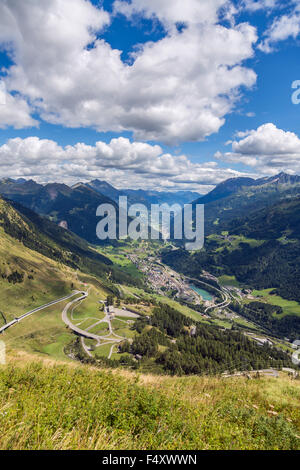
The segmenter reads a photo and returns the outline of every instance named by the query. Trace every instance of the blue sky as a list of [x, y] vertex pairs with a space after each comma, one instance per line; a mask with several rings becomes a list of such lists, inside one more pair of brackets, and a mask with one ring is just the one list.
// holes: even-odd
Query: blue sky
[[[247, 174], [255, 176], [274, 174], [279, 171], [300, 172], [300, 106], [292, 104], [292, 82], [300, 78], [299, 48], [300, 40], [300, 8], [296, 1], [256, 0], [235, 1], [219, 0], [203, 0], [200, 12], [196, 0], [174, 1], [172, 10], [166, 0], [147, 2], [140, 0], [126, 1], [50, 0], [42, 10], [44, 1], [31, 0], [20, 5], [16, 0], [0, 0], [0, 51], [1, 74], [7, 88], [8, 104], [0, 106], [0, 176], [31, 177], [42, 182], [60, 180], [68, 183], [96, 178], [105, 179], [119, 187], [144, 187], [162, 189], [191, 189], [205, 192], [224, 179]], [[60, 19], [54, 27], [50, 18], [58, 14]]]

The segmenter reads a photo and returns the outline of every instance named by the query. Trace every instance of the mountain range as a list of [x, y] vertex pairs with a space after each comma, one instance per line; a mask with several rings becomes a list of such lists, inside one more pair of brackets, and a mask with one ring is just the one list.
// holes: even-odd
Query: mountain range
[[119, 196], [127, 196], [129, 204], [140, 203], [150, 208], [151, 204], [161, 204], [166, 203], [170, 205], [177, 204], [183, 207], [186, 203], [205, 204], [205, 230], [206, 234], [225, 231], [228, 223], [235, 219], [267, 207], [271, 207], [274, 203], [295, 197], [300, 194], [300, 176], [281, 173], [275, 176], [257, 179], [247, 178], [233, 178], [223, 182], [205, 196], [201, 196], [197, 193], [188, 191], [166, 192], [124, 189], [120, 191], [105, 181], [94, 180], [89, 183], [79, 183], [71, 187], [61, 183], [39, 184], [32, 180], [19, 179], [15, 180], [9, 178], [0, 180], [0, 193], [4, 198], [18, 203], [41, 215], [46, 216], [52, 221], [91, 243], [96, 244], [101, 243], [96, 235], [96, 227], [99, 220], [96, 216], [96, 211], [99, 205], [106, 203], [112, 204], [117, 210]]
[[274, 187], [280, 185], [295, 185], [300, 184], [300, 176], [294, 175], [290, 175], [282, 172], [272, 177], [266, 177], [255, 180], [255, 179], [246, 177], [234, 178], [229, 179], [221, 183], [214, 189], [206, 195], [199, 198], [194, 202], [196, 203], [207, 204], [213, 202], [223, 199], [246, 189], [250, 187], [262, 187], [270, 185]]
[[271, 207], [277, 202], [285, 201], [300, 195], [300, 176], [281, 173], [277, 175], [269, 178], [261, 178], [256, 180], [249, 178], [240, 178], [230, 179], [218, 185], [215, 189], [205, 196], [199, 198], [193, 203], [194, 207], [198, 204], [205, 204], [205, 233], [208, 235], [216, 232], [219, 233], [227, 229], [227, 224], [233, 220], [253, 213], [260, 209]]
[[191, 203], [201, 195], [199, 193], [190, 191], [182, 191], [168, 192], [137, 189], [137, 190], [130, 189], [118, 190], [108, 183], [104, 181], [94, 180], [86, 184], [99, 193], [108, 197], [118, 203], [119, 197], [122, 196], [127, 196], [129, 204], [143, 204], [150, 208], [151, 204], [161, 204], [166, 203], [170, 205], [177, 204], [182, 207], [186, 204]]
[[16, 180], [10, 179], [2, 179], [0, 182], [0, 193], [4, 198], [18, 203], [41, 215], [46, 216], [52, 221], [64, 228], [74, 232], [75, 234], [93, 244], [97, 244], [101, 243], [96, 235], [96, 226], [100, 219], [96, 215], [97, 208], [102, 204], [112, 204], [117, 210], [119, 196], [127, 196], [129, 204], [139, 203], [144, 204], [149, 207], [153, 204], [158, 204], [167, 203], [171, 205], [177, 204], [183, 207], [183, 205], [194, 200], [199, 194], [198, 193], [181, 191], [173, 193], [154, 191], [132, 190], [125, 190], [119, 191], [108, 183], [103, 181], [95, 180], [87, 184], [79, 183], [71, 187], [64, 184], [54, 183], [43, 185], [31, 180], [20, 179]]

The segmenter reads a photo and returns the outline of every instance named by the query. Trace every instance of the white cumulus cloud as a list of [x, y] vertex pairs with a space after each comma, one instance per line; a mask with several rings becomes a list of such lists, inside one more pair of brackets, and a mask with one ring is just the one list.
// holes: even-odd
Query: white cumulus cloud
[[300, 173], [300, 139], [295, 133], [279, 129], [272, 123], [267, 123], [254, 130], [238, 134], [240, 139], [230, 143], [232, 146], [232, 152], [222, 154], [219, 152], [214, 156], [231, 163], [241, 163], [253, 167], [262, 174], [275, 174], [281, 171], [285, 171], [293, 173]]
[[17, 129], [28, 128], [38, 126], [38, 121], [34, 119], [31, 115], [31, 111], [29, 106], [25, 99], [17, 95], [13, 96], [5, 90], [0, 90], [0, 129], [4, 129], [11, 126]]
[[273, 9], [279, 5], [279, 0], [244, 0], [243, 5], [244, 8], [249, 11], [254, 12], [261, 10], [266, 10]]
[[[181, 1], [154, 0], [150, 2], [135, 0], [131, 6], [117, 1], [115, 8], [126, 15], [130, 15], [130, 9], [135, 9], [145, 16], [155, 17], [166, 25], [166, 37], [156, 42], [147, 42], [136, 49], [132, 63], [124, 63], [121, 58], [121, 51], [114, 49], [101, 38], [105, 28], [109, 28], [111, 19], [107, 12], [85, 0], [0, 0], [0, 45], [9, 50], [15, 64], [7, 70], [6, 84], [9, 92], [17, 92], [27, 99], [32, 111], [38, 113], [45, 121], [70, 127], [92, 127], [100, 131], [132, 131], [137, 140], [152, 140], [173, 143], [183, 141], [202, 141], [208, 136], [219, 131], [226, 118], [239, 100], [242, 87], [252, 87], [256, 81], [256, 74], [242, 63], [253, 55], [253, 47], [257, 39], [255, 28], [246, 23], [225, 26], [218, 23], [218, 13], [221, 7], [229, 7], [226, 0], [185, 0], [183, 8]], [[173, 25], [179, 21], [185, 21], [186, 27], [181, 33]], [[32, 119], [27, 109], [27, 123]]]
[[168, 189], [209, 190], [216, 184], [228, 178], [242, 175], [242, 173], [233, 170], [220, 168], [216, 162], [193, 163], [184, 155], [175, 156], [164, 152], [160, 146], [147, 144], [142, 142], [132, 142], [125, 138], [112, 139], [109, 143], [98, 141], [94, 146], [78, 143], [73, 146], [62, 147], [52, 140], [40, 139], [36, 137], [29, 137], [24, 139], [16, 138], [8, 140], [4, 145], [0, 146], [0, 177], [20, 177], [31, 178], [43, 183], [57, 181], [63, 181], [69, 185], [81, 181], [88, 181], [95, 178], [104, 179], [119, 188]]
[[227, 0], [187, 0], [183, 6], [182, 0], [133, 0], [129, 2], [126, 0], [117, 0], [114, 4], [114, 11], [121, 13], [129, 17], [133, 16], [135, 14], [142, 14], [148, 18], [158, 18], [166, 27], [171, 28], [177, 23], [215, 23], [218, 18], [218, 13], [221, 7], [225, 7], [230, 2]]
[[299, 2], [293, 0], [294, 7], [290, 12], [277, 17], [273, 21], [271, 25], [265, 34], [265, 39], [259, 44], [259, 48], [264, 52], [269, 53], [273, 51], [277, 43], [291, 38], [295, 39], [299, 36], [300, 32], [300, 7]]

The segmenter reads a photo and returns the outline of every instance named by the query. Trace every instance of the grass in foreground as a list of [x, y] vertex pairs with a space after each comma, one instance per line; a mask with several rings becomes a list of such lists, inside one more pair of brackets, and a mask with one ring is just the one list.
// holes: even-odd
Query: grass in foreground
[[300, 383], [285, 377], [278, 379], [260, 379], [248, 381], [241, 379], [225, 379], [198, 377], [180, 378], [139, 376], [123, 371], [109, 372], [69, 365], [46, 362], [27, 363], [23, 355], [18, 358], [26, 364], [20, 364], [14, 357], [14, 364], [0, 367], [0, 449], [199, 449], [300, 449]]

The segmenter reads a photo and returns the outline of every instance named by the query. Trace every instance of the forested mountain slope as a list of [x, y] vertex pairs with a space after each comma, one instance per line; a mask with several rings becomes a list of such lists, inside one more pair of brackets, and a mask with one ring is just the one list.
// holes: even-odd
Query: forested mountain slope
[[[218, 277], [224, 274], [234, 276], [242, 287], [249, 289], [271, 289], [273, 293], [278, 295], [284, 299], [300, 302], [300, 196], [281, 201], [269, 207], [255, 211], [245, 217], [237, 218], [222, 224], [223, 231], [219, 234], [209, 235], [206, 239], [203, 250], [195, 253], [190, 253], [182, 249], [174, 250], [165, 250], [162, 257], [163, 262], [171, 266], [178, 271], [196, 278], [205, 270]], [[281, 326], [280, 331], [286, 335], [300, 333], [300, 322], [298, 316], [280, 319]]]
[[247, 215], [252, 217], [252, 213], [260, 209], [264, 209], [272, 206], [276, 203], [287, 201], [300, 195], [300, 177], [282, 173], [274, 177], [255, 180], [244, 178], [231, 179], [219, 185], [210, 193], [194, 202], [194, 206], [197, 204], [205, 204], [205, 230], [207, 235], [213, 233], [220, 233], [226, 229], [226, 225], [236, 218], [243, 217]]
[[100, 219], [96, 215], [97, 208], [102, 204], [110, 204], [114, 206], [117, 212], [117, 204], [107, 197], [82, 184], [77, 185], [71, 188], [66, 185], [54, 183], [43, 186], [32, 181], [19, 182], [12, 180], [2, 180], [0, 183], [0, 192], [5, 198], [21, 204], [22, 205], [41, 215], [47, 216], [51, 220], [78, 235], [91, 243], [98, 244], [102, 244], [96, 235], [96, 227]]

